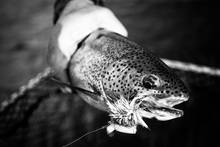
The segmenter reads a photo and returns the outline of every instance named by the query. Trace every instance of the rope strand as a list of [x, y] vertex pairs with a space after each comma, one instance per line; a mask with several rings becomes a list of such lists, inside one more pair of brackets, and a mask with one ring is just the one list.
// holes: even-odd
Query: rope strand
[[209, 66], [197, 65], [192, 63], [188, 63], [175, 60], [165, 59], [164, 58], [161, 60], [171, 68], [180, 70], [192, 72], [200, 74], [205, 74], [207, 75], [218, 76], [219, 78], [220, 74], [220, 69], [216, 68], [208, 67]]
[[21, 86], [17, 92], [12, 93], [10, 97], [2, 102], [0, 104], [0, 112], [4, 111], [9, 105], [13, 103], [19, 99], [19, 97], [23, 96], [27, 91], [32, 89], [38, 85], [41, 81], [48, 77], [52, 75], [52, 69], [48, 67], [44, 71], [40, 73], [35, 77], [29, 80], [29, 82], [25, 85]]

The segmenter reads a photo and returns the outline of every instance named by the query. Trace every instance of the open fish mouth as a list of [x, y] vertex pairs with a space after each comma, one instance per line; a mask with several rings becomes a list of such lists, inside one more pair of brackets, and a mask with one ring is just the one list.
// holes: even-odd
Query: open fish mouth
[[149, 118], [153, 118], [153, 117], [159, 120], [164, 121], [174, 119], [183, 116], [183, 114], [184, 114], [182, 110], [175, 108], [174, 107], [174, 106], [179, 104], [187, 100], [187, 99], [179, 97], [166, 97], [168, 98], [161, 99], [157, 99], [153, 98], [153, 99], [150, 98], [145, 100], [141, 102], [140, 107], [140, 108], [145, 111], [142, 111], [142, 116], [145, 117]]
[[183, 115], [183, 111], [172, 107], [162, 106], [153, 106], [155, 107], [151, 107], [147, 109], [153, 114], [156, 119], [163, 121], [169, 120], [180, 117]]
[[187, 96], [182, 97], [178, 96], [163, 95], [156, 95], [152, 96], [157, 100], [158, 103], [168, 106], [172, 107], [181, 103], [188, 100], [190, 98]]

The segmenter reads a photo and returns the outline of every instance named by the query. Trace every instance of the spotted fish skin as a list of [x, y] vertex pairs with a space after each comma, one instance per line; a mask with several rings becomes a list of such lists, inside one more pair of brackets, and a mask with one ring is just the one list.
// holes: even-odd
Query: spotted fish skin
[[168, 120], [183, 116], [183, 111], [173, 108], [173, 106], [188, 100], [189, 95], [185, 86], [181, 80], [174, 74], [172, 70], [157, 57], [152, 54], [149, 50], [145, 49], [124, 37], [118, 34], [103, 30], [97, 30], [90, 35], [72, 57], [69, 65], [69, 73], [71, 82], [77, 87], [86, 91], [89, 91], [95, 95], [86, 94], [82, 92], [79, 92], [82, 98], [87, 102], [95, 107], [108, 112], [111, 119], [110, 124], [107, 130], [109, 133], [115, 130], [126, 133], [136, 133], [136, 126], [141, 125], [147, 128], [148, 127], [141, 117], [151, 118], [155, 118], [159, 120]]

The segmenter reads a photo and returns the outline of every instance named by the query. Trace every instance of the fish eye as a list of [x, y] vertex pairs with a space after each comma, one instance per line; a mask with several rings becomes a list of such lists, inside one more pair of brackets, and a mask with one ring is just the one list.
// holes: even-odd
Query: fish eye
[[156, 76], [152, 75], [148, 75], [144, 77], [142, 81], [142, 83], [145, 88], [150, 89], [157, 87], [158, 83], [158, 78]]
[[154, 88], [153, 87], [152, 83], [149, 82], [144, 80], [143, 82], [143, 86], [148, 89]]

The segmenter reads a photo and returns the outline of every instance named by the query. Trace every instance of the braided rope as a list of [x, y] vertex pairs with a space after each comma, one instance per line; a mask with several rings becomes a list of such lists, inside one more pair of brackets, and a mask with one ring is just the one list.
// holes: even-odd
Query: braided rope
[[1, 104], [0, 102], [0, 112], [4, 111], [5, 109], [6, 108], [11, 104], [15, 102], [18, 98], [24, 95], [27, 91], [32, 89], [38, 85], [41, 81], [48, 77], [52, 75], [53, 71], [52, 73], [51, 67], [50, 69], [49, 67], [44, 70], [44, 71], [40, 73], [36, 76], [28, 81], [28, 83], [20, 87], [18, 91], [11, 94], [11, 95], [8, 99], [4, 100]]
[[161, 60], [170, 67], [174, 69], [186, 71], [192, 72], [200, 74], [203, 74], [215, 76], [220, 76], [220, 69], [216, 68], [208, 67], [209, 66], [197, 65], [192, 63], [188, 63], [175, 60], [163, 59]]

